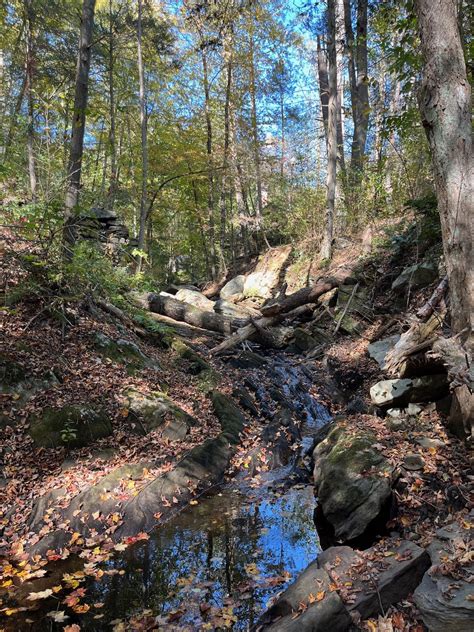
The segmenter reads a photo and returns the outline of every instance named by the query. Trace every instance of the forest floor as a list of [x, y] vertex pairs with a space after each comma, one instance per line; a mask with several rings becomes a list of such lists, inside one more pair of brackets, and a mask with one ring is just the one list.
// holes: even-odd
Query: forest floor
[[[64, 490], [58, 502], [64, 507], [77, 494], [119, 466], [153, 460], [154, 468], [121, 489], [121, 500], [137, 495], [153, 477], [172, 469], [185, 453], [220, 431], [209, 397], [200, 389], [198, 376], [190, 375], [189, 366], [172, 348], [164, 349], [138, 337], [110, 316], [98, 317], [80, 308], [70, 315], [75, 325], [65, 328], [59, 322], [42, 314], [38, 301], [23, 301], [11, 309], [2, 309], [2, 360], [8, 359], [8, 367], [19, 367], [29, 380], [40, 383], [55, 378], [44, 388], [39, 388], [25, 401], [16, 392], [1, 391], [2, 472], [0, 509], [2, 574], [0, 581], [0, 612], [5, 618], [5, 629], [15, 629], [7, 621], [57, 592], [62, 609], [80, 614], [92, 607], [79, 587], [85, 574], [63, 578], [56, 587], [46, 589], [36, 581], [48, 577], [48, 562], [80, 554], [85, 562], [92, 565], [96, 578], [104, 574], [101, 564], [111, 556], [147, 534], [138, 534], [117, 544], [110, 538], [121, 521], [120, 512], [107, 517], [107, 528], [102, 539], [84, 540], [80, 534], [72, 533], [70, 543], [59, 556], [53, 551], [31, 557], [28, 549], [56, 525], [52, 514], [40, 534], [30, 531], [29, 517], [38, 498], [57, 488]], [[367, 347], [386, 320], [375, 317], [361, 332], [336, 336], [323, 357], [313, 361], [317, 397], [328, 407], [332, 415], [343, 415], [353, 428], [372, 431], [377, 436], [377, 446], [394, 467], [399, 467], [405, 455], [416, 451], [424, 462], [420, 471], [403, 470], [397, 493], [398, 510], [389, 527], [397, 536], [427, 547], [439, 528], [454, 521], [463, 529], [469, 529], [470, 490], [469, 461], [465, 443], [448, 433], [435, 406], [425, 406], [418, 416], [394, 430], [370, 406], [369, 387], [384, 376], [377, 364], [367, 356]], [[28, 432], [30, 421], [47, 409], [79, 404], [96, 404], [104, 408], [113, 426], [113, 434], [82, 448], [37, 448]], [[199, 422], [183, 440], [171, 441], [152, 433], [142, 436], [131, 431], [129, 413], [120, 394], [132, 388], [143, 393], [161, 391]], [[387, 250], [370, 261], [366, 270], [378, 313], [389, 313], [393, 323], [384, 336], [404, 329], [417, 308], [424, 303], [434, 287], [412, 292], [405, 306], [394, 308], [388, 288], [393, 277], [394, 253]], [[146, 367], [132, 375], [123, 362], [103, 357], [94, 343], [98, 332], [115, 339], [124, 337], [137, 344], [145, 356], [158, 364], [161, 370]], [[358, 629], [403, 632], [420, 632], [425, 629], [411, 597], [386, 612], [382, 622], [372, 620], [358, 622]], [[228, 395], [245, 374], [262, 378], [258, 370], [232, 368], [221, 359], [209, 359], [208, 350], [217, 343], [215, 337], [194, 329], [192, 343], [220, 375], [219, 389]], [[441, 571], [454, 578], [463, 577], [469, 558], [465, 542], [461, 540]], [[244, 456], [261, 432], [261, 421], [248, 418], [243, 440], [234, 461], [234, 471], [243, 466]], [[365, 568], [374, 569], [391, 553], [394, 539], [380, 538], [371, 557], [364, 559]], [[336, 253], [335, 266], [356, 258], [360, 253], [352, 245]], [[356, 398], [364, 403], [364, 413], [348, 412], [348, 403]], [[396, 262], [397, 269], [412, 261], [413, 251], [408, 250]], [[148, 629], [139, 616], [128, 629]], [[28, 596], [30, 603], [11, 599], [16, 593]], [[81, 629], [72, 625], [64, 627], [72, 632]], [[353, 597], [347, 590], [347, 603]]]

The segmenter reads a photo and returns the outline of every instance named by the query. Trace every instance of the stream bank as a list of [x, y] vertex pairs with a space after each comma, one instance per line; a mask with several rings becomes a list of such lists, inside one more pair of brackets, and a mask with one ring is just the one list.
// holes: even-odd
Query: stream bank
[[[4, 396], [9, 406], [3, 428], [9, 444], [6, 453], [6, 489], [13, 506], [5, 514], [2, 609], [10, 629], [38, 629], [39, 624], [63, 630], [63, 624], [101, 630], [109, 619], [119, 630], [169, 626], [170, 629], [258, 628], [325, 630], [328, 627], [370, 629], [370, 622], [388, 616], [403, 623], [394, 630], [423, 624], [411, 594], [414, 592], [425, 621], [436, 611], [461, 629], [471, 612], [462, 590], [443, 601], [443, 581], [452, 575], [461, 586], [466, 586], [469, 561], [464, 551], [471, 523], [463, 443], [446, 432], [442, 417], [442, 389], [429, 391], [430, 379], [420, 384], [410, 377], [387, 382], [379, 361], [370, 358], [369, 341], [382, 339], [386, 353], [396, 342], [387, 343], [379, 331], [391, 334], [390, 321], [373, 321], [373, 308], [368, 311], [367, 288], [357, 297], [358, 282], [330, 291], [312, 311], [298, 312], [298, 320], [279, 326], [279, 336], [266, 335], [265, 328], [258, 330], [259, 337], [215, 358], [211, 351], [221, 342], [216, 335], [193, 324], [173, 322], [160, 315], [157, 321], [179, 328], [180, 339], [168, 329], [149, 341], [140, 340], [112, 317], [100, 323], [95, 314], [81, 314], [74, 330], [63, 340], [50, 322], [39, 323], [35, 339], [26, 332], [26, 342], [10, 350], [16, 365], [10, 363]], [[205, 563], [202, 542], [208, 542], [211, 525], [226, 553], [224, 563]], [[238, 559], [249, 554], [248, 541], [256, 541], [257, 567], [249, 560], [235, 564], [235, 577], [229, 580], [227, 549], [230, 536]], [[442, 567], [441, 578], [430, 584], [425, 572], [440, 550], [447, 549], [452, 563]], [[48, 439], [42, 445], [38, 428], [45, 411], [61, 409], [67, 402], [68, 414], [48, 423]], [[183, 568], [174, 576], [171, 569], [152, 577], [151, 567], [175, 553]], [[317, 485], [318, 510], [333, 531], [323, 532], [318, 521], [319, 539], [312, 522], [314, 482]], [[167, 572], [198, 598], [194, 602], [185, 591], [174, 592], [161, 581]], [[78, 556], [84, 569], [74, 567], [56, 576], [51, 562], [74, 562]], [[338, 309], [344, 331], [336, 340], [327, 335]], [[99, 437], [79, 431], [93, 420], [105, 420]], [[50, 374], [51, 349], [63, 360]], [[276, 564], [272, 542], [279, 542], [282, 564]], [[246, 580], [249, 587], [242, 601], [234, 596]], [[226, 472], [225, 485], [209, 497], [209, 488], [222, 480]], [[247, 298], [246, 310], [256, 310], [255, 298]], [[352, 336], [348, 332], [355, 317], [360, 322]], [[127, 592], [129, 575], [138, 594]], [[267, 349], [284, 341], [284, 351]], [[329, 552], [344, 545], [334, 559]], [[123, 619], [109, 618], [120, 609]], [[451, 535], [437, 533], [442, 525]], [[361, 320], [370, 319], [361, 333]], [[368, 390], [378, 384], [376, 396]], [[413, 401], [425, 389], [421, 402]], [[319, 554], [328, 547], [328, 558]]]

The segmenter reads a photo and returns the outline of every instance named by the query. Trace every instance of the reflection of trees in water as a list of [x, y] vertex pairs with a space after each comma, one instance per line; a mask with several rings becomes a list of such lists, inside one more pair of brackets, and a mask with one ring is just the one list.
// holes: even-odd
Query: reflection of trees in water
[[[274, 503], [245, 503], [240, 496], [228, 490], [222, 497], [215, 496], [206, 500], [156, 532], [151, 539], [128, 549], [113, 565], [118, 570], [124, 570], [125, 574], [106, 578], [89, 589], [94, 600], [105, 602], [103, 620], [129, 617], [146, 609], [152, 610], [155, 615], [162, 614], [179, 607], [185, 609], [195, 604], [196, 610], [201, 602], [206, 601], [215, 606], [221, 607], [226, 596], [231, 594], [237, 601], [243, 589], [250, 594], [249, 598], [242, 600], [237, 613], [239, 620], [236, 630], [253, 625], [269, 597], [282, 587], [272, 588], [258, 585], [255, 575], [247, 572], [249, 564], [255, 564], [264, 578], [279, 575], [286, 570], [302, 570], [314, 557], [310, 550], [316, 550], [316, 542], [308, 504], [297, 494], [289, 499], [275, 499]], [[178, 586], [178, 579], [188, 579], [191, 575], [195, 576], [191, 586]], [[189, 588], [198, 588], [204, 583], [202, 592], [191, 593]]]

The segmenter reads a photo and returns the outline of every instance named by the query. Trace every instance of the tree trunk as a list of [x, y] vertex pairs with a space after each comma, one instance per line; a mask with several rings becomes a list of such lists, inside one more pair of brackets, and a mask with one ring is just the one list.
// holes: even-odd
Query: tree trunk
[[442, 231], [443, 245], [450, 290], [452, 328], [457, 334], [465, 330], [465, 338], [471, 334], [470, 342], [471, 347], [474, 321], [473, 299], [474, 295], [474, 265], [472, 248], [473, 224], [474, 177], [472, 155], [471, 118], [471, 90], [467, 77], [462, 45], [458, 28], [456, 0], [415, 0], [415, 9], [418, 17], [422, 51], [424, 62], [422, 83], [419, 95], [419, 101], [423, 122], [431, 151]]
[[91, 56], [92, 36], [94, 21], [95, 0], [83, 0], [81, 24], [75, 84], [75, 93], [71, 142], [67, 182], [67, 189], [65, 203], [65, 219], [63, 240], [65, 248], [65, 254], [69, 257], [76, 238], [73, 214], [78, 202], [80, 188], [84, 137], [88, 93], [89, 75]]
[[233, 35], [231, 30], [227, 35], [224, 42], [224, 56], [226, 63], [227, 72], [224, 114], [224, 140], [223, 163], [223, 171], [221, 185], [220, 208], [220, 264], [219, 275], [224, 276], [227, 271], [225, 257], [225, 248], [226, 226], [227, 217], [226, 208], [227, 184], [229, 180], [228, 170], [229, 164], [230, 138], [230, 120], [232, 89], [233, 53]]
[[321, 106], [326, 142], [327, 144], [328, 134], [328, 114], [329, 92], [329, 83], [328, 74], [327, 57], [326, 52], [321, 45], [321, 39], [319, 35], [317, 37], [317, 55], [318, 73], [319, 87]]
[[328, 158], [327, 175], [327, 204], [323, 240], [320, 253], [321, 257], [328, 260], [332, 258], [332, 252], [333, 230], [335, 211], [336, 175], [337, 163], [337, 60], [336, 47], [335, 0], [328, 0], [328, 77], [329, 81], [328, 110], [327, 154]]
[[344, 0], [344, 18], [346, 37], [346, 52], [348, 60], [348, 71], [350, 84], [353, 125], [353, 135], [351, 157], [351, 169], [355, 175], [359, 174], [362, 167], [365, 151], [369, 113], [367, 51], [367, 0], [358, 0], [357, 9], [357, 39], [355, 43], [352, 22], [351, 0]]
[[345, 169], [344, 141], [344, 58], [343, 51], [344, 31], [344, 15], [343, 0], [337, 0], [336, 5], [336, 47], [337, 69], [337, 142], [338, 164], [343, 173]]
[[34, 150], [34, 106], [33, 83], [34, 66], [33, 33], [33, 24], [34, 18], [33, 13], [33, 9], [31, 0], [25, 0], [26, 20], [26, 89], [28, 109], [27, 146], [28, 169], [31, 198], [33, 202], [36, 202], [37, 196], [36, 192], [37, 184], [36, 168]]
[[109, 88], [109, 114], [110, 120], [109, 125], [109, 145], [111, 166], [110, 169], [110, 182], [108, 194], [108, 207], [112, 212], [114, 207], [117, 183], [117, 161], [116, 138], [115, 103], [114, 78], [114, 59], [113, 8], [113, 0], [109, 0], [109, 66], [108, 70]]
[[362, 169], [366, 150], [367, 133], [369, 118], [368, 66], [367, 26], [368, 18], [368, 0], [358, 0], [357, 11], [357, 36], [356, 53], [357, 75], [357, 94], [358, 108], [357, 135], [354, 136], [353, 159], [355, 169]]
[[213, 156], [213, 132], [211, 115], [210, 92], [207, 56], [204, 46], [202, 50], [203, 83], [204, 87], [206, 128], [207, 136], [206, 143], [208, 178], [208, 204], [209, 226], [210, 253], [212, 277], [213, 279], [217, 277], [216, 263], [215, 240], [214, 196]]
[[250, 319], [231, 319], [211, 311], [205, 311], [187, 303], [178, 300], [170, 296], [154, 294], [150, 294], [148, 299], [149, 303], [149, 309], [153, 312], [167, 316], [175, 320], [185, 322], [194, 326], [230, 335], [232, 331], [247, 324]]
[[[263, 231], [263, 206], [262, 185], [261, 170], [260, 151], [258, 135], [258, 119], [256, 103], [256, 82], [255, 69], [254, 46], [254, 41], [253, 24], [250, 29], [249, 52], [250, 77], [251, 117], [251, 122], [256, 180], [257, 204], [256, 208], [257, 222], [258, 229], [261, 230], [266, 242], [265, 235]], [[269, 247], [268, 241], [267, 246]]]
[[[140, 204], [138, 244], [138, 250], [143, 252], [145, 247], [147, 211], [147, 195], [148, 161], [147, 130], [148, 124], [145, 82], [142, 48], [142, 0], [138, 0], [137, 40], [137, 55], [139, 82], [140, 123], [141, 127], [142, 174]], [[138, 254], [137, 265], [137, 271], [140, 271], [143, 261], [143, 257]]]

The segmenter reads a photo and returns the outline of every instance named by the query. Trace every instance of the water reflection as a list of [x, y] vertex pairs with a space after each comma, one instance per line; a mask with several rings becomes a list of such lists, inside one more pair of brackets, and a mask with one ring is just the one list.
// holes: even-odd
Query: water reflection
[[89, 615], [80, 621], [82, 630], [101, 630], [110, 620], [126, 619], [145, 610], [155, 617], [168, 629], [217, 629], [216, 623], [221, 619], [235, 630], [247, 630], [256, 620], [270, 598], [283, 588], [316, 557], [318, 550], [317, 537], [312, 519], [314, 500], [310, 487], [293, 488], [282, 496], [266, 492], [264, 499], [252, 498], [241, 491], [229, 488], [189, 508], [152, 535], [151, 539], [128, 550], [111, 565], [125, 574], [105, 577], [101, 581], [88, 586], [89, 603], [104, 602], [100, 624]]

